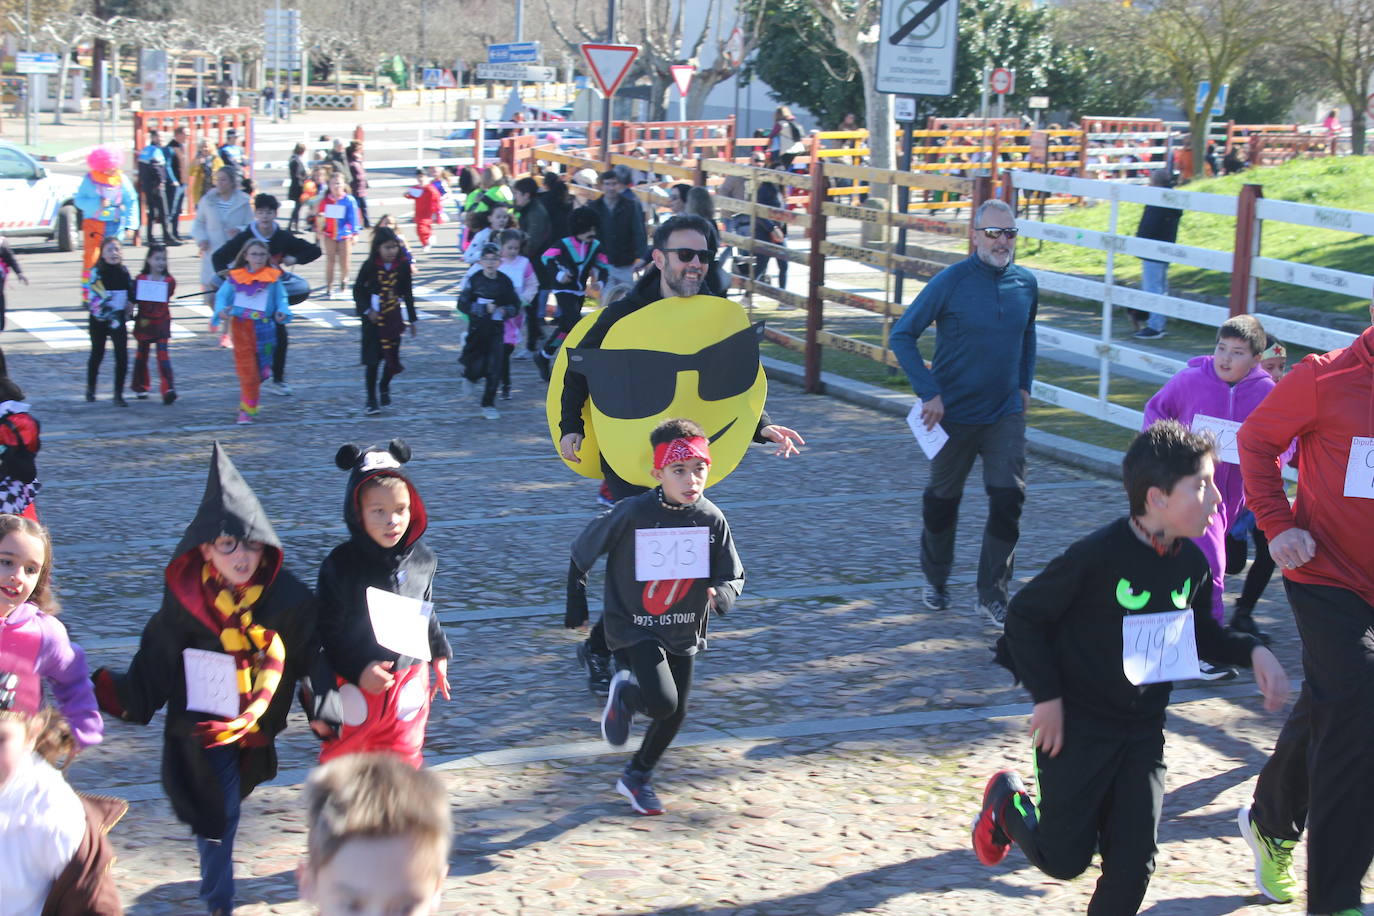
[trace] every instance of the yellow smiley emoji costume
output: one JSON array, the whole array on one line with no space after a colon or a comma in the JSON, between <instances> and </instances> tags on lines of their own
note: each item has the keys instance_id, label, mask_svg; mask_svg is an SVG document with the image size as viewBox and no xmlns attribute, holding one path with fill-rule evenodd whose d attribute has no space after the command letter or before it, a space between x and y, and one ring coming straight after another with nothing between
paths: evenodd
<instances>
[{"instance_id":1,"label":"yellow smiley emoji costume","mask_svg":"<svg viewBox=\"0 0 1374 916\"><path fill-rule=\"evenodd\" d=\"M657 300L621 318L610 327L600 348L584 350L577 347L600 313L585 315L569 334L554 362L546 404L551 436L557 450L563 379L568 368L588 378L589 397L583 408L585 435L577 464L564 461L576 474L595 479L602 478L602 458L624 481L644 487L655 487L649 432L666 419L685 418L701 424L711 442L712 467L708 487L725 478L739 464L755 434L766 398L767 380L757 355L763 325L752 325L744 309L728 299L701 295Z\"/></svg>"}]
</instances>

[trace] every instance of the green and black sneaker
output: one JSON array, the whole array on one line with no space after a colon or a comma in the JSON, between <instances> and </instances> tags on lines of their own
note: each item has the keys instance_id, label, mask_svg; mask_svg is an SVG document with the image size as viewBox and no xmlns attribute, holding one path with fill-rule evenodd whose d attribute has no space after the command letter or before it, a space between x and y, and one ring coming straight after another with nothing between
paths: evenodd
<instances>
[{"instance_id":1,"label":"green and black sneaker","mask_svg":"<svg viewBox=\"0 0 1374 916\"><path fill-rule=\"evenodd\" d=\"M1293 871L1293 851L1298 841L1273 838L1263 833L1252 819L1250 806L1244 806L1238 812L1238 822L1241 834L1254 853L1256 884L1263 895L1273 901L1281 903L1290 902L1295 896L1297 884Z\"/></svg>"}]
</instances>

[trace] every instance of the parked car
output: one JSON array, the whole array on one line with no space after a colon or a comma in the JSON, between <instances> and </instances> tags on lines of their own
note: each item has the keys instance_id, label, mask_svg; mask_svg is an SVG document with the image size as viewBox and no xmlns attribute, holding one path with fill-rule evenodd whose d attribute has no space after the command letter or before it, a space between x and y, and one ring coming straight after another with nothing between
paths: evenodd
<instances>
[{"instance_id":1,"label":"parked car","mask_svg":"<svg viewBox=\"0 0 1374 916\"><path fill-rule=\"evenodd\" d=\"M80 229L81 215L72 202L81 180L74 176L51 173L21 149L9 143L0 142L0 233L11 238L30 238L53 239L60 251L73 251L81 246Z\"/></svg>"}]
</instances>

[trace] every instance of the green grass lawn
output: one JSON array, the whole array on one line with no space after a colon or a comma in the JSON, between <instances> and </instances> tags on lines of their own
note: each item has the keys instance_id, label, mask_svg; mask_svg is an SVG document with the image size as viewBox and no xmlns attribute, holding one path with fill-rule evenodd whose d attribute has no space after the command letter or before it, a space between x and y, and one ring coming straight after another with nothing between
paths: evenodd
<instances>
[{"instance_id":1,"label":"green grass lawn","mask_svg":"<svg viewBox=\"0 0 1374 916\"><path fill-rule=\"evenodd\" d=\"M1295 161L1273 168L1249 170L1241 174L1191 182L1185 190L1236 196L1245 183L1262 184L1264 197L1315 205L1374 212L1374 157L1345 157ZM1261 252L1263 256L1362 273L1374 266L1374 236L1267 221L1262 229ZM1026 239L1018 247L1018 261L1029 266L1101 278L1106 268L1106 252ZM1298 306L1358 316L1369 305L1368 301L1271 281L1260 281L1259 302ZM1189 212L1181 219L1178 243L1230 252L1234 245L1235 219L1218 215ZM1169 275L1172 294L1187 298L1224 299L1229 293L1230 275L1174 265ZM1059 224L1107 232L1110 220L1110 204L1101 201L1094 206L1077 208L1049 218ZM1119 204L1117 233L1134 234L1143 208L1136 204ZM1139 283L1140 261L1132 256L1117 257L1113 272L1117 280Z\"/></svg>"}]
</instances>

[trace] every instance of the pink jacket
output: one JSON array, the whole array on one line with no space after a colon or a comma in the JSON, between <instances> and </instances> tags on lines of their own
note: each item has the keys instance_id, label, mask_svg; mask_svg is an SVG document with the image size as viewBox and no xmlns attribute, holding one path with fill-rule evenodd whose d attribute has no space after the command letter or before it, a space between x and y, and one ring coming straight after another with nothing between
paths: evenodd
<instances>
[{"instance_id":1,"label":"pink jacket","mask_svg":"<svg viewBox=\"0 0 1374 916\"><path fill-rule=\"evenodd\" d=\"M0 621L0 670L19 674L22 685L31 684L37 690L37 676L45 679L79 746L84 748L102 742L103 722L99 713L83 649L69 640L65 627L55 618L44 613L31 603L24 603ZM24 702L25 706L37 710L37 702Z\"/></svg>"}]
</instances>

